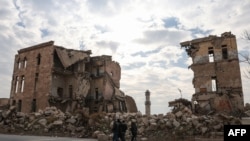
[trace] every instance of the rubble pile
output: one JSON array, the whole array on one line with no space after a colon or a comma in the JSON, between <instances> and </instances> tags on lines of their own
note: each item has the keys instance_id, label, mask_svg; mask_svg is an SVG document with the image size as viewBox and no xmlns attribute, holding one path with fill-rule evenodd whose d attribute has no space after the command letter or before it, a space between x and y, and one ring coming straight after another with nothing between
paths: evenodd
<instances>
[{"instance_id":1,"label":"rubble pile","mask_svg":"<svg viewBox=\"0 0 250 141\"><path fill-rule=\"evenodd\" d=\"M190 109L184 106L175 112L170 112L166 114L162 114L147 116L140 113L99 113L88 115L84 112L80 110L73 114L69 113L64 113L54 107L48 107L44 110L39 110L38 112L27 114L16 111L14 105L7 110L0 110L0 123L1 133L29 134L38 135L63 136L76 137L89 137L96 138L100 141L107 141L112 139L112 128L114 119L117 118L125 120L128 125L128 130L126 134L126 138L130 138L129 128L132 121L136 121L138 128L138 140L150 140L153 138L159 140L163 140L167 138L174 138L172 137L184 138L192 136L197 136L214 137L217 135L223 135L223 128L224 124L241 124L240 119L222 114L218 114L211 116L206 115L200 116L193 115Z\"/></svg>"},{"instance_id":2,"label":"rubble pile","mask_svg":"<svg viewBox=\"0 0 250 141\"><path fill-rule=\"evenodd\" d=\"M230 125L237 125L241 124L240 119L235 117L222 114L218 114L211 116L207 115L199 116L194 115L190 109L184 106L178 110L174 113L170 112L166 114L162 114L147 116L140 113L135 113L113 114L109 113L105 115L102 121L99 125L105 124L110 122L110 129L113 123L112 120L114 116L122 120L125 120L129 128L132 121L136 121L138 128L138 134L139 138L147 140L163 140L177 138L182 138L193 137L197 136L200 137L204 137L215 138L223 136L223 129L225 124ZM99 130L94 133L98 134L102 134L100 138L103 138L104 134L110 139L112 137L112 133L108 130ZM127 138L131 138L129 132L127 132L126 135ZM98 135L94 135L93 137L98 137ZM107 140L102 140L105 141Z\"/></svg>"},{"instance_id":3,"label":"rubble pile","mask_svg":"<svg viewBox=\"0 0 250 141\"><path fill-rule=\"evenodd\" d=\"M1 133L27 134L45 135L56 136L65 136L80 137L89 136L89 132L87 132L87 126L88 118L80 111L76 112L74 115L70 113L64 113L55 107L47 107L44 111L40 110L38 112L27 114L20 112L16 112L15 108L17 107L13 106L6 110L0 110L0 121Z\"/></svg>"}]
</instances>

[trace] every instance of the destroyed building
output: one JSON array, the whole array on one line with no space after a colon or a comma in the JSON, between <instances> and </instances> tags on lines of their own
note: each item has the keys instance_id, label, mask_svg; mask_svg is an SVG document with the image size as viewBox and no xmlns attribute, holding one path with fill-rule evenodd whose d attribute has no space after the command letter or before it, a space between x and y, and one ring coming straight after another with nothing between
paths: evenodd
<instances>
[{"instance_id":1,"label":"destroyed building","mask_svg":"<svg viewBox=\"0 0 250 141\"><path fill-rule=\"evenodd\" d=\"M17 111L28 113L37 111L39 109L43 109L50 106L54 106L65 112L73 112L77 109L83 109L83 108L91 113L100 112L137 112L137 108L133 98L124 94L120 89L121 69L119 63L112 60L112 56L103 55L91 57L91 51L89 50L85 51L81 50L67 49L60 46L54 45L54 41L50 41L18 50L18 54L15 55L15 61L14 65L10 96L10 105L14 105L17 107ZM129 103L134 105L132 106L127 104Z\"/></svg>"},{"instance_id":2,"label":"destroyed building","mask_svg":"<svg viewBox=\"0 0 250 141\"><path fill-rule=\"evenodd\" d=\"M244 107L243 95L242 86L241 75L239 63L237 47L236 38L231 32L224 32L220 37L213 35L206 37L183 42L180 43L181 47L186 49L187 54L192 58L192 63L189 67L194 72L193 85L195 89L195 93L192 97L192 106L197 112L206 113L213 111L218 112L225 112L230 114L234 114L242 111Z\"/></svg>"}]
</instances>

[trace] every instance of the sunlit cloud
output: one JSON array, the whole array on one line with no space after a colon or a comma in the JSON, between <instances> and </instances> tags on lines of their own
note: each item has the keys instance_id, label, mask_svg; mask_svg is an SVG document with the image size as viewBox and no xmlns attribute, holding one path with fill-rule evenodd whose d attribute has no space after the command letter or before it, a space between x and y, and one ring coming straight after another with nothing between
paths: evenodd
<instances>
[{"instance_id":1,"label":"sunlit cloud","mask_svg":"<svg viewBox=\"0 0 250 141\"><path fill-rule=\"evenodd\" d=\"M92 50L92 56L103 55L111 55L113 60L119 62L121 69L121 90L134 98L139 110L144 114L145 106L145 91L150 89L151 95L151 108L152 113L166 113L169 109L168 102L180 97L181 95L178 89L182 89L182 97L190 99L194 91L192 83L193 74L192 70L187 67L192 64L192 59L188 57L184 49L180 47L180 42L210 35L216 35L220 36L221 33L229 31L236 35L239 52L245 52L250 51L249 47L249 43L241 38L242 33L246 30L250 30L250 26L249 22L250 16L250 3L248 0L236 1L225 1L221 0L215 1L208 0L202 1L188 0L190 1L176 0L160 0L156 1L142 0L129 1L121 0L73 0L69 1L65 0L45 0L41 1L33 0L28 1L20 0L15 0L11 1L0 1L1 8L0 13L1 22L0 25L1 58L0 63L1 68L0 73L0 92L2 97L9 97L11 81L15 55L19 49L27 47L52 40L58 45L68 48L79 49L82 44L85 50ZM242 78L245 102L250 102L249 86L249 79L244 78L242 72ZM245 69L246 65L241 64L241 72Z\"/></svg>"}]
</instances>

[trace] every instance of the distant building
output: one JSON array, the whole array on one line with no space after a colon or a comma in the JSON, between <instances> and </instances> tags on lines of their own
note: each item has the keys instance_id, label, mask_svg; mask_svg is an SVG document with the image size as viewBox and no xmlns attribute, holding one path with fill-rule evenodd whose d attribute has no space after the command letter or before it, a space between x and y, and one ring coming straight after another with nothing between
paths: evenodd
<instances>
[{"instance_id":1,"label":"distant building","mask_svg":"<svg viewBox=\"0 0 250 141\"><path fill-rule=\"evenodd\" d=\"M221 37L213 36L211 35L207 37L195 39L194 40L182 42L180 43L181 47L185 48L187 53L192 59L193 64L189 67L194 71L193 85L195 89L195 93L192 97L193 108L198 108L197 112L207 113L212 111L221 112L225 112L233 114L243 110L244 106L242 87L241 76L238 55L236 39L235 35L231 34L231 32L226 32L222 34L221 33Z\"/></svg>"},{"instance_id":2,"label":"distant building","mask_svg":"<svg viewBox=\"0 0 250 141\"><path fill-rule=\"evenodd\" d=\"M17 105L17 110L28 113L37 111L39 109L43 109L49 106L55 106L63 111L73 112L77 109L88 108L90 113L99 112L130 112L130 109L137 110L137 107L130 107L126 104L129 102L135 103L132 97L126 99L127 96L120 90L121 69L119 63L113 61L111 56L104 55L100 56L91 57L91 50L86 51L69 49L55 45L53 41L50 41L19 50L17 55L15 55L15 61L10 96L10 105Z\"/></svg>"},{"instance_id":3,"label":"distant building","mask_svg":"<svg viewBox=\"0 0 250 141\"><path fill-rule=\"evenodd\" d=\"M5 109L9 107L9 98L0 98L0 110Z\"/></svg>"},{"instance_id":4,"label":"distant building","mask_svg":"<svg viewBox=\"0 0 250 141\"><path fill-rule=\"evenodd\" d=\"M151 106L150 96L150 92L148 89L145 93L146 98L145 105L145 114L149 116L150 114L151 116L151 110L150 106Z\"/></svg>"}]
</instances>

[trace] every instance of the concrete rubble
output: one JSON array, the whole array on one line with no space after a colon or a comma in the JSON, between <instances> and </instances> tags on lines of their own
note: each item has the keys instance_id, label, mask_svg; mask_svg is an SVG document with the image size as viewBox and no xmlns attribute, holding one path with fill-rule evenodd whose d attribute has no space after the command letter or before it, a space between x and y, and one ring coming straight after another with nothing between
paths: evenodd
<instances>
[{"instance_id":1,"label":"concrete rubble","mask_svg":"<svg viewBox=\"0 0 250 141\"><path fill-rule=\"evenodd\" d=\"M185 106L181 106L177 111L164 114L152 115L148 116L144 115L139 112L135 113L97 113L90 115L85 114L84 110L80 110L75 113L65 113L54 107L48 107L44 110L40 110L34 113L28 113L16 112L16 106L12 106L7 110L0 110L0 125L1 133L16 134L48 135L49 136L62 136L82 138L89 137L98 139L98 141L109 141L112 137L112 133L111 129L113 124L113 120L115 117L126 121L126 122L130 128L131 121L136 121L138 126L138 140L144 141L154 139L161 140L165 140L173 138L182 138L198 136L204 137L215 138L218 136L222 137L223 133L223 125L226 124L241 124L240 119L235 117L222 114L208 115L197 116L193 114L191 110ZM129 129L126 134L126 139L130 138Z\"/></svg>"}]
</instances>

